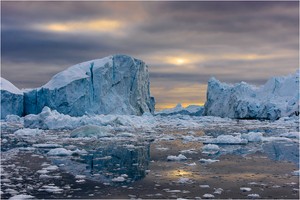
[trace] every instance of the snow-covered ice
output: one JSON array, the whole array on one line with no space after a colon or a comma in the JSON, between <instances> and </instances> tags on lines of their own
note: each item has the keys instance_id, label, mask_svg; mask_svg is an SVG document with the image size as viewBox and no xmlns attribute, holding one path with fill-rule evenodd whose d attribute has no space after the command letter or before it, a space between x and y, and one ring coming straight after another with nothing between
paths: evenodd
<instances>
[{"instance_id":1,"label":"snow-covered ice","mask_svg":"<svg viewBox=\"0 0 300 200\"><path fill-rule=\"evenodd\" d=\"M294 74L283 77L274 77L268 80L266 84L259 87L256 87L243 82L233 85L222 83L214 78L211 78L208 83L207 96L207 100L204 107L204 115L208 115L244 119L267 119L274 120L279 118L299 114L299 70Z\"/></svg>"},{"instance_id":2,"label":"snow-covered ice","mask_svg":"<svg viewBox=\"0 0 300 200\"><path fill-rule=\"evenodd\" d=\"M6 119L4 118L8 115L15 115L22 116L23 114L23 92L20 90L10 82L7 80L1 77L0 83L1 95L1 119Z\"/></svg>"}]
</instances>

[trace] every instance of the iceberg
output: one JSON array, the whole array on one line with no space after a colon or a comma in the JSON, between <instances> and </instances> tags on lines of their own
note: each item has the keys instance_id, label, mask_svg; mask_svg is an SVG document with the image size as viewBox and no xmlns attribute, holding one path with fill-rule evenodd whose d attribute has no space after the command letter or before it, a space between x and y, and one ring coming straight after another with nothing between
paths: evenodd
<instances>
[{"instance_id":1,"label":"iceberg","mask_svg":"<svg viewBox=\"0 0 300 200\"><path fill-rule=\"evenodd\" d=\"M239 119L263 119L274 120L288 116L299 115L299 70L294 74L283 77L274 77L267 81L265 85L258 87L253 86L243 82L233 85L222 83L215 78L211 78L208 83L207 98L204 108L204 115L234 118Z\"/></svg>"},{"instance_id":2,"label":"iceberg","mask_svg":"<svg viewBox=\"0 0 300 200\"><path fill-rule=\"evenodd\" d=\"M22 116L23 112L23 92L20 90L10 82L7 80L1 77L1 119L7 118L5 117L8 115L15 115Z\"/></svg>"},{"instance_id":3,"label":"iceberg","mask_svg":"<svg viewBox=\"0 0 300 200\"><path fill-rule=\"evenodd\" d=\"M203 106L194 105L190 105L185 108L179 103L176 106L176 107L169 109L165 109L155 113L157 115L165 116L172 115L178 115L176 114L184 115L197 116L201 116L203 112Z\"/></svg>"},{"instance_id":4,"label":"iceberg","mask_svg":"<svg viewBox=\"0 0 300 200\"><path fill-rule=\"evenodd\" d=\"M99 59L93 60L85 62L72 66L65 70L57 74L46 84L39 88L28 90L24 92L24 111L25 115L30 114L39 114L45 106L58 111L58 112L72 116L78 116L100 114L114 114L137 115L141 115L146 112L154 113L155 99L150 96L150 87L148 67L144 62L126 55L114 55Z\"/></svg>"}]
</instances>

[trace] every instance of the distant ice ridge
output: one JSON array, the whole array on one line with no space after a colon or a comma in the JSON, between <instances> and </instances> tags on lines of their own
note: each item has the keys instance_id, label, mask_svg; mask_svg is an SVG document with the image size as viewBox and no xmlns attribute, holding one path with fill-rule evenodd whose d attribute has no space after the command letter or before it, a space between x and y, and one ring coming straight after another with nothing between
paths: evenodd
<instances>
[{"instance_id":1,"label":"distant ice ridge","mask_svg":"<svg viewBox=\"0 0 300 200\"><path fill-rule=\"evenodd\" d=\"M58 111L58 112L72 116L82 116L86 114L114 114L137 115L141 115L146 112L154 113L154 106L155 102L153 97L150 97L150 87L148 67L143 61L124 55L116 55L85 62L72 66L65 70L57 74L47 83L42 87L24 92L24 110L25 114L39 114L45 106L47 106Z\"/></svg>"},{"instance_id":2,"label":"distant ice ridge","mask_svg":"<svg viewBox=\"0 0 300 200\"><path fill-rule=\"evenodd\" d=\"M15 115L22 116L23 112L23 92L13 85L12 83L1 77L1 119L3 119L8 115Z\"/></svg>"},{"instance_id":3,"label":"distant ice ridge","mask_svg":"<svg viewBox=\"0 0 300 200\"><path fill-rule=\"evenodd\" d=\"M197 116L201 116L203 112L203 106L194 105L190 105L185 108L184 108L180 103L176 105L176 107L169 109L165 109L155 113L157 115L165 116L170 115L174 115L178 114L185 115Z\"/></svg>"},{"instance_id":4,"label":"distant ice ridge","mask_svg":"<svg viewBox=\"0 0 300 200\"><path fill-rule=\"evenodd\" d=\"M266 84L259 87L251 86L244 82L233 85L222 83L214 78L211 78L208 83L207 98L204 108L204 115L244 119L264 119L275 120L281 117L296 115L299 115L299 70L294 74L283 77L274 77L268 80Z\"/></svg>"}]
</instances>

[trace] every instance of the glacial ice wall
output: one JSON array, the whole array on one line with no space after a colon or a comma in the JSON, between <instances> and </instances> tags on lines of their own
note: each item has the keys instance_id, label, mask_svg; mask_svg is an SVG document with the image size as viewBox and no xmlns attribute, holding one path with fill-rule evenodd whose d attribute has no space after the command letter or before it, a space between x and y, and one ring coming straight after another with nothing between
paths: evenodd
<instances>
[{"instance_id":1,"label":"glacial ice wall","mask_svg":"<svg viewBox=\"0 0 300 200\"><path fill-rule=\"evenodd\" d=\"M64 71L57 74L47 83L42 87L24 92L24 110L25 114L35 114L40 113L45 106L47 106L58 111L58 112L72 116L81 116L87 114L120 114L141 115L145 112L154 112L155 100L150 95L150 87L148 67L143 61L124 55L115 55L100 59L84 62L70 67Z\"/></svg>"},{"instance_id":2,"label":"glacial ice wall","mask_svg":"<svg viewBox=\"0 0 300 200\"><path fill-rule=\"evenodd\" d=\"M15 115L22 116L23 112L23 92L13 85L12 83L5 79L1 77L1 119L3 119L8 115Z\"/></svg>"},{"instance_id":3,"label":"glacial ice wall","mask_svg":"<svg viewBox=\"0 0 300 200\"><path fill-rule=\"evenodd\" d=\"M274 120L284 116L299 115L299 70L294 74L281 77L274 77L268 80L266 84L259 87L252 86L244 82L232 85L224 83L222 83L214 78L211 78L208 83L207 96L207 100L204 107L204 115L244 119L267 119Z\"/></svg>"}]
</instances>

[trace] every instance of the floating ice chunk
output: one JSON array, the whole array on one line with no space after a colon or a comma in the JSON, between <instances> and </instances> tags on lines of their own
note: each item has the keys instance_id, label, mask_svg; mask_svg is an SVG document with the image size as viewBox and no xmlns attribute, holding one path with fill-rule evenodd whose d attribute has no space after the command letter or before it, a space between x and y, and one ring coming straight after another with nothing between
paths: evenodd
<instances>
[{"instance_id":1,"label":"floating ice chunk","mask_svg":"<svg viewBox=\"0 0 300 200\"><path fill-rule=\"evenodd\" d=\"M76 129L71 132L70 137L76 138L83 137L94 137L98 138L105 137L110 137L114 136L113 134L109 133L109 129L107 127L92 125L86 125L81 127L80 127Z\"/></svg>"},{"instance_id":2,"label":"floating ice chunk","mask_svg":"<svg viewBox=\"0 0 300 200\"><path fill-rule=\"evenodd\" d=\"M181 150L180 153L194 154L198 152L194 149L189 149L187 150Z\"/></svg>"},{"instance_id":3,"label":"floating ice chunk","mask_svg":"<svg viewBox=\"0 0 300 200\"><path fill-rule=\"evenodd\" d=\"M182 154L177 155L179 156L173 156L171 155L167 157L167 160L170 161L178 161L187 160L187 157Z\"/></svg>"},{"instance_id":4,"label":"floating ice chunk","mask_svg":"<svg viewBox=\"0 0 300 200\"><path fill-rule=\"evenodd\" d=\"M178 179L177 183L184 184L192 184L194 181L188 178L187 178L181 177L183 178L179 178L179 181Z\"/></svg>"},{"instance_id":5,"label":"floating ice chunk","mask_svg":"<svg viewBox=\"0 0 300 200\"><path fill-rule=\"evenodd\" d=\"M204 193L203 198L210 198L208 199L212 198L215 198L215 196L211 194L207 194L209 193L205 194Z\"/></svg>"},{"instance_id":6,"label":"floating ice chunk","mask_svg":"<svg viewBox=\"0 0 300 200\"><path fill-rule=\"evenodd\" d=\"M124 182L126 179L122 176L118 176L120 177L113 178L112 181L115 182Z\"/></svg>"},{"instance_id":7,"label":"floating ice chunk","mask_svg":"<svg viewBox=\"0 0 300 200\"><path fill-rule=\"evenodd\" d=\"M24 123L24 119L21 117L17 115L7 115L5 119L6 122L12 123L16 123L23 124Z\"/></svg>"},{"instance_id":8,"label":"floating ice chunk","mask_svg":"<svg viewBox=\"0 0 300 200\"><path fill-rule=\"evenodd\" d=\"M299 176L300 174L300 170L297 170L291 173L295 176Z\"/></svg>"},{"instance_id":9,"label":"floating ice chunk","mask_svg":"<svg viewBox=\"0 0 300 200\"><path fill-rule=\"evenodd\" d=\"M76 174L75 179L85 179L87 177L84 175L77 175Z\"/></svg>"},{"instance_id":10,"label":"floating ice chunk","mask_svg":"<svg viewBox=\"0 0 300 200\"><path fill-rule=\"evenodd\" d=\"M18 136L35 136L39 134L43 133L43 130L37 129L23 128L24 129L20 129L14 132L15 135Z\"/></svg>"},{"instance_id":11,"label":"floating ice chunk","mask_svg":"<svg viewBox=\"0 0 300 200\"><path fill-rule=\"evenodd\" d=\"M214 194L221 194L224 190L221 188L215 188Z\"/></svg>"},{"instance_id":12,"label":"floating ice chunk","mask_svg":"<svg viewBox=\"0 0 300 200\"><path fill-rule=\"evenodd\" d=\"M250 132L246 134L242 134L241 137L241 138L249 141L250 142L261 142L263 139L263 134L259 132Z\"/></svg>"},{"instance_id":13,"label":"floating ice chunk","mask_svg":"<svg viewBox=\"0 0 300 200\"><path fill-rule=\"evenodd\" d=\"M72 151L68 150L64 148L54 148L56 149L51 149L47 154L51 156L67 156L72 155Z\"/></svg>"},{"instance_id":14,"label":"floating ice chunk","mask_svg":"<svg viewBox=\"0 0 300 200\"><path fill-rule=\"evenodd\" d=\"M241 144L246 144L249 142L245 139L240 139L242 138L238 135L239 136L225 135L220 135L216 138L209 139L203 142L205 144L225 144L229 145L238 144L236 145Z\"/></svg>"},{"instance_id":15,"label":"floating ice chunk","mask_svg":"<svg viewBox=\"0 0 300 200\"><path fill-rule=\"evenodd\" d=\"M60 179L63 177L61 176L56 176L58 175L53 176L45 174L41 174L39 177L39 179Z\"/></svg>"},{"instance_id":16,"label":"floating ice chunk","mask_svg":"<svg viewBox=\"0 0 300 200\"><path fill-rule=\"evenodd\" d=\"M252 189L248 187L241 187L240 190L244 192L250 192Z\"/></svg>"},{"instance_id":17,"label":"floating ice chunk","mask_svg":"<svg viewBox=\"0 0 300 200\"><path fill-rule=\"evenodd\" d=\"M30 199L34 198L34 196L22 194L18 195L16 195L8 199L11 200L17 200Z\"/></svg>"},{"instance_id":18,"label":"floating ice chunk","mask_svg":"<svg viewBox=\"0 0 300 200\"><path fill-rule=\"evenodd\" d=\"M248 194L247 197L250 198L260 198L260 195L258 194Z\"/></svg>"},{"instance_id":19,"label":"floating ice chunk","mask_svg":"<svg viewBox=\"0 0 300 200\"><path fill-rule=\"evenodd\" d=\"M49 171L54 171L58 170L58 167L54 165L50 165L52 166L47 166L46 168L42 168Z\"/></svg>"},{"instance_id":20,"label":"floating ice chunk","mask_svg":"<svg viewBox=\"0 0 300 200\"><path fill-rule=\"evenodd\" d=\"M199 162L207 164L211 164L212 163L217 162L220 160L208 159L200 159Z\"/></svg>"},{"instance_id":21,"label":"floating ice chunk","mask_svg":"<svg viewBox=\"0 0 300 200\"><path fill-rule=\"evenodd\" d=\"M42 170L38 170L37 173L41 174L45 174L49 173L49 171L45 169L40 169Z\"/></svg>"},{"instance_id":22,"label":"floating ice chunk","mask_svg":"<svg viewBox=\"0 0 300 200\"><path fill-rule=\"evenodd\" d=\"M33 147L42 148L57 148L61 147L61 145L53 143L46 143L42 144L43 143L39 144L33 144Z\"/></svg>"},{"instance_id":23,"label":"floating ice chunk","mask_svg":"<svg viewBox=\"0 0 300 200\"><path fill-rule=\"evenodd\" d=\"M185 165L190 166L194 166L198 165L194 162L192 163L185 163Z\"/></svg>"},{"instance_id":24,"label":"floating ice chunk","mask_svg":"<svg viewBox=\"0 0 300 200\"><path fill-rule=\"evenodd\" d=\"M201 188L210 188L210 186L208 185L200 185Z\"/></svg>"},{"instance_id":25,"label":"floating ice chunk","mask_svg":"<svg viewBox=\"0 0 300 200\"><path fill-rule=\"evenodd\" d=\"M169 150L169 148L163 147L156 147L156 149L161 151L165 151Z\"/></svg>"},{"instance_id":26,"label":"floating ice chunk","mask_svg":"<svg viewBox=\"0 0 300 200\"><path fill-rule=\"evenodd\" d=\"M31 147L20 147L19 150L22 151L33 151L37 148Z\"/></svg>"},{"instance_id":27,"label":"floating ice chunk","mask_svg":"<svg viewBox=\"0 0 300 200\"><path fill-rule=\"evenodd\" d=\"M214 151L218 152L220 149L218 145L212 144L206 144L208 145L204 145L202 148L203 151Z\"/></svg>"},{"instance_id":28,"label":"floating ice chunk","mask_svg":"<svg viewBox=\"0 0 300 200\"><path fill-rule=\"evenodd\" d=\"M37 190L40 191L45 191L51 193L60 193L64 190L56 186L50 185L45 185L43 186L39 189Z\"/></svg>"}]
</instances>

